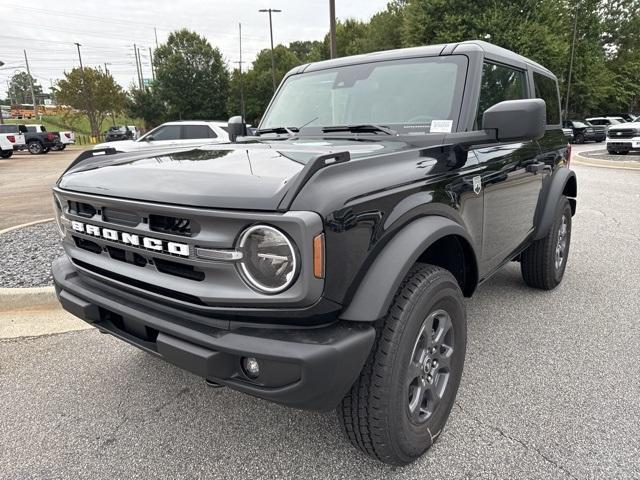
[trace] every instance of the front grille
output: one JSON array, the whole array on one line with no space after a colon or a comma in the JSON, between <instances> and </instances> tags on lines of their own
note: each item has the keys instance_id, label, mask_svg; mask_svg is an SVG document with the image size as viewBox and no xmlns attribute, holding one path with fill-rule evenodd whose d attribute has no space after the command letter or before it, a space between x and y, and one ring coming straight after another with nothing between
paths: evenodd
<instances>
[{"instance_id":1,"label":"front grille","mask_svg":"<svg viewBox=\"0 0 640 480\"><path fill-rule=\"evenodd\" d=\"M69 201L68 204L70 213L77 215L82 217L89 218L93 217L97 212L96 208L89 204L81 202L73 201Z\"/></svg>"},{"instance_id":2,"label":"front grille","mask_svg":"<svg viewBox=\"0 0 640 480\"><path fill-rule=\"evenodd\" d=\"M137 226L141 223L141 219L136 213L127 211L119 210L111 208L106 207L102 209L102 214L104 222L114 223L120 225L128 226L133 227Z\"/></svg>"},{"instance_id":3,"label":"front grille","mask_svg":"<svg viewBox=\"0 0 640 480\"><path fill-rule=\"evenodd\" d=\"M101 254L102 250L101 246L94 242L89 240L73 236L73 239L77 247L82 249L96 254Z\"/></svg>"},{"instance_id":4,"label":"front grille","mask_svg":"<svg viewBox=\"0 0 640 480\"><path fill-rule=\"evenodd\" d=\"M640 133L638 133L633 129L620 129L618 130L610 130L609 133L609 137L612 138L632 138L636 136L640 136Z\"/></svg>"},{"instance_id":5,"label":"front grille","mask_svg":"<svg viewBox=\"0 0 640 480\"><path fill-rule=\"evenodd\" d=\"M191 236L192 232L191 219L168 216L151 214L149 217L149 226L150 230L165 233L167 233L185 236Z\"/></svg>"},{"instance_id":6,"label":"front grille","mask_svg":"<svg viewBox=\"0 0 640 480\"><path fill-rule=\"evenodd\" d=\"M82 268L100 275L125 284L170 298L189 303L200 305L206 305L198 297L168 289L144 282L112 272L76 259L72 259L73 263Z\"/></svg>"},{"instance_id":7,"label":"front grille","mask_svg":"<svg viewBox=\"0 0 640 480\"><path fill-rule=\"evenodd\" d=\"M162 273L168 274L191 280L200 281L204 280L205 276L204 272L199 271L190 265L186 265L170 261L157 258L154 258L154 263L158 271Z\"/></svg>"}]
</instances>

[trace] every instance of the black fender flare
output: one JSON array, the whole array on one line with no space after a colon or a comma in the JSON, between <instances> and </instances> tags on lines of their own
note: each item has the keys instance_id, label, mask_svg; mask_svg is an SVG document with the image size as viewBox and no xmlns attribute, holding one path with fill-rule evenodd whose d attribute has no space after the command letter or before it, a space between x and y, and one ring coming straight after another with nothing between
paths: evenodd
<instances>
[{"instance_id":1,"label":"black fender flare","mask_svg":"<svg viewBox=\"0 0 640 480\"><path fill-rule=\"evenodd\" d=\"M543 191L540 196L541 202L538 206L538 213L536 219L536 226L534 240L538 240L544 237L549 231L555 218L556 210L558 204L569 182L573 182L569 189L569 194L572 212L573 216L576 210L577 180L575 173L567 167L561 167L553 174L547 187L543 187Z\"/></svg>"},{"instance_id":2,"label":"black fender flare","mask_svg":"<svg viewBox=\"0 0 640 480\"><path fill-rule=\"evenodd\" d=\"M469 235L462 225L448 218L440 216L427 216L415 220L402 228L384 247L379 253L360 282L350 302L340 315L340 319L354 321L375 321L384 316L388 310L401 283L421 255L436 241L446 236L455 235L465 239L473 254L473 266L474 270L471 274L474 282L473 288L477 285L478 279L477 253L474 248L474 244Z\"/></svg>"}]
</instances>

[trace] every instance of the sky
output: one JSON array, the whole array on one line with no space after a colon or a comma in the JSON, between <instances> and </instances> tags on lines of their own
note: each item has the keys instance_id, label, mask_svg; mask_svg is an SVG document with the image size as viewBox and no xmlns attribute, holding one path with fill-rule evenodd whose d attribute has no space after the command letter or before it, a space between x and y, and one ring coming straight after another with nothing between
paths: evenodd
<instances>
[{"instance_id":1,"label":"sky","mask_svg":"<svg viewBox=\"0 0 640 480\"><path fill-rule=\"evenodd\" d=\"M242 23L242 60L249 64L260 50L270 46L268 15L257 11L264 8L282 9L281 13L273 13L274 44L290 42L296 40L322 40L329 27L329 0L161 0L113 0L99 2L86 0L32 0L28 1L0 0L0 59L5 65L0 68L0 96L6 97L7 82L16 71L25 69L24 49L26 49L31 73L47 93L52 82L62 77L63 72L79 65L78 54L75 42L80 43L83 66L106 67L123 87L128 89L136 78L134 43L141 49L144 76L151 78L149 48L155 46L155 26L159 43L163 43L171 31L185 27L206 37L210 43L220 49L231 69L239 59L238 23ZM375 13L385 8L387 0L336 0L336 15L338 19L354 18L366 21Z\"/></svg>"}]
</instances>

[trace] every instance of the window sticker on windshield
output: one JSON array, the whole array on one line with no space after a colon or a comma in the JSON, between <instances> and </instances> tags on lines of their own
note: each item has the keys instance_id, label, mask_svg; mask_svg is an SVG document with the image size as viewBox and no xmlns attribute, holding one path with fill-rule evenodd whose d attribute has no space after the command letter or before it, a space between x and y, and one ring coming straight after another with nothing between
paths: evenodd
<instances>
[{"instance_id":1,"label":"window sticker on windshield","mask_svg":"<svg viewBox=\"0 0 640 480\"><path fill-rule=\"evenodd\" d=\"M430 133L450 133L452 130L453 120L434 120L431 122Z\"/></svg>"}]
</instances>

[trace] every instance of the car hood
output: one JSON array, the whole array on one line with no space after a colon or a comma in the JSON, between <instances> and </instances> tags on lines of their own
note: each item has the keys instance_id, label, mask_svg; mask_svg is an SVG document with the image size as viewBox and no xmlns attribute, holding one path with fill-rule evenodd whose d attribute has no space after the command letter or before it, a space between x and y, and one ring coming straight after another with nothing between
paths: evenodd
<instances>
[{"instance_id":1,"label":"car hood","mask_svg":"<svg viewBox=\"0 0 640 480\"><path fill-rule=\"evenodd\" d=\"M610 127L609 128L610 131L620 130L635 129L640 129L640 122L628 122L626 123L614 125Z\"/></svg>"},{"instance_id":2,"label":"car hood","mask_svg":"<svg viewBox=\"0 0 640 480\"><path fill-rule=\"evenodd\" d=\"M334 142L280 141L279 142L201 146L195 149L125 153L88 158L73 165L58 181L58 188L70 191L136 200L201 207L264 210L276 210L294 179L310 160L319 155L348 151L353 159L388 153L413 147L403 142L355 141Z\"/></svg>"}]
</instances>

